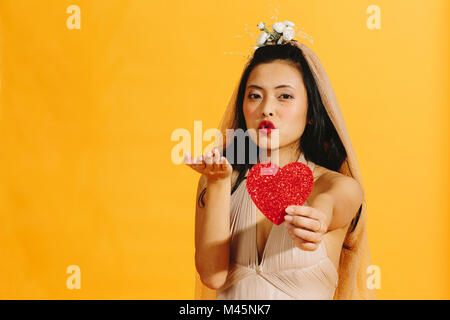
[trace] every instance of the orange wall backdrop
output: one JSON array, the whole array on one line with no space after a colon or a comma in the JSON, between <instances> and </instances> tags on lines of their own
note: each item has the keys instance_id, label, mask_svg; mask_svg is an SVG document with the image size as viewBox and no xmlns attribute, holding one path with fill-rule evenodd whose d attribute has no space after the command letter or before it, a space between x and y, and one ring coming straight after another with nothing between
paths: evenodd
<instances>
[{"instance_id":1,"label":"orange wall backdrop","mask_svg":"<svg viewBox=\"0 0 450 320\"><path fill-rule=\"evenodd\" d=\"M314 44L298 37L313 48L321 59L332 81L360 163L366 188L369 219L368 230L373 263L381 269L381 288L377 290L377 299L450 299L448 130L449 110L449 2L445 0L395 0L247 1L47 0L43 1L1 0L0 9L0 299L192 299L194 295L194 202L198 176L192 169L172 163L171 150L178 142L170 140L175 129L184 128L194 135L194 120L202 120L203 131L217 126L247 57L247 53L255 44L258 22L272 23L271 17L292 21L314 39ZM369 5L377 5L381 11L381 29L370 30L366 24ZM79 266L81 288L69 289L67 268L72 265ZM72 4L80 9L80 29L69 29L67 21L73 13L65 11Z\"/></svg>"}]
</instances>

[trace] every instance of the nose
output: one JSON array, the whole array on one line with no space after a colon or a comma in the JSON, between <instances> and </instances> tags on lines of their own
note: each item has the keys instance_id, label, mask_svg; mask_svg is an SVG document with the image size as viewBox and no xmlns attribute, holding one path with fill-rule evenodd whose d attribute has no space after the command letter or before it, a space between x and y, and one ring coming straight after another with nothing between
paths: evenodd
<instances>
[{"instance_id":1,"label":"nose","mask_svg":"<svg viewBox=\"0 0 450 320\"><path fill-rule=\"evenodd\" d=\"M262 107L262 115L265 117L270 116L270 117L274 116L274 107L272 102L266 100L263 106Z\"/></svg>"}]
</instances>

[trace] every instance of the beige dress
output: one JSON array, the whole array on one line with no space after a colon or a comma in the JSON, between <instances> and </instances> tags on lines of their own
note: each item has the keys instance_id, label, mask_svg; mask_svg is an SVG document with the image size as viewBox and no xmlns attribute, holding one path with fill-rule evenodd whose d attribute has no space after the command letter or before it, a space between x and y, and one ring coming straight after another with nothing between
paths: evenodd
<instances>
[{"instance_id":1,"label":"beige dress","mask_svg":"<svg viewBox=\"0 0 450 320\"><path fill-rule=\"evenodd\" d=\"M226 282L217 292L217 300L252 300L257 299L268 300L281 299L285 300L300 299L333 299L334 293L337 286L338 274L333 262L328 258L325 245L323 240L315 251L305 251L297 248L285 229L284 222L279 225L273 225L267 240L259 266L256 238L256 207L247 191L245 179L231 196L231 230L230 263L228 275ZM302 153L297 161L307 164L312 171L314 168L314 162L306 162ZM308 205L307 200L304 205Z\"/></svg>"}]
</instances>

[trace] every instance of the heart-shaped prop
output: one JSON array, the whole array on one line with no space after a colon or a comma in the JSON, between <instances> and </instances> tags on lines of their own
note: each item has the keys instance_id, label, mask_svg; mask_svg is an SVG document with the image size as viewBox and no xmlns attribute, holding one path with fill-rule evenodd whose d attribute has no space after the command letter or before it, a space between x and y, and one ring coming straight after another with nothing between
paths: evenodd
<instances>
[{"instance_id":1,"label":"heart-shaped prop","mask_svg":"<svg viewBox=\"0 0 450 320\"><path fill-rule=\"evenodd\" d=\"M256 164L251 168L247 176L247 191L258 209L271 221L276 225L280 225L284 220L286 214L285 209L291 205L303 205L309 196L313 188L314 180L312 170L306 165L297 161L288 164L281 168L270 162L264 162Z\"/></svg>"}]
</instances>

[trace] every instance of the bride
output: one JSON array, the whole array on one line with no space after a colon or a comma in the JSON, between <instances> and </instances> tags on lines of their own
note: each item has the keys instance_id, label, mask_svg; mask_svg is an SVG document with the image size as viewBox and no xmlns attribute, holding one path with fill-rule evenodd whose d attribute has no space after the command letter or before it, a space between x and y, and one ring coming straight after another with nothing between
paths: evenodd
<instances>
[{"instance_id":1,"label":"bride","mask_svg":"<svg viewBox=\"0 0 450 320\"><path fill-rule=\"evenodd\" d=\"M246 66L223 118L220 129L241 129L249 133L249 142L235 152L237 136L235 135L213 150L194 159L187 152L184 162L201 175L198 183L195 226L195 260L197 275L197 298L236 299L351 299L374 298L374 291L367 288L365 269L370 263L365 224L365 196L360 172L341 113L327 76L315 54L305 45L295 40L266 42L256 50ZM292 205L286 208L285 220L280 226L275 225L256 208L246 190L246 175L254 162L271 161L282 167L291 162L299 161L309 166L314 176L313 190L303 206ZM255 145L260 156L260 149L264 148L267 156L253 158L249 152L251 144ZM243 164L235 159L241 152L246 156ZM276 129L277 141L271 138Z\"/></svg>"}]
</instances>

